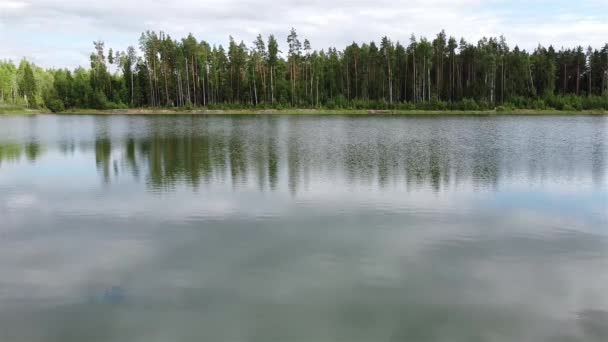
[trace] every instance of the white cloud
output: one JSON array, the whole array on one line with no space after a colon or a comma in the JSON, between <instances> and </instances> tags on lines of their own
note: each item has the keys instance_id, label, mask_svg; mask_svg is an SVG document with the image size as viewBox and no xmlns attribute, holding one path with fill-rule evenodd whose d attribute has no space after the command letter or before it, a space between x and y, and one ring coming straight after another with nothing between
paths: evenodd
<instances>
[{"instance_id":1,"label":"white cloud","mask_svg":"<svg viewBox=\"0 0 608 342\"><path fill-rule=\"evenodd\" d=\"M431 37L444 28L448 34L474 41L484 36L505 34L511 45L517 44L525 48L531 48L539 44L602 46L608 35L608 3L596 0L582 0L574 4L564 0L557 0L550 7L546 0L529 1L524 3L501 0L414 0L410 1L366 0L347 1L297 0L278 1L268 0L205 0L141 1L112 0L100 1L70 0L0 0L0 38L4 44L1 58L19 59L24 56L46 66L73 66L87 63L87 57L92 49L92 40L103 39L108 47L123 49L129 44L136 45L141 32L147 30L163 30L178 39L191 32L200 39L217 44L226 42L229 34L248 43L259 33L264 35L275 34L283 45L289 27L295 27L302 36L310 39L315 49L333 46L342 47L353 41L377 40L385 34L395 40L407 41L411 33Z\"/></svg>"},{"instance_id":2,"label":"white cloud","mask_svg":"<svg viewBox=\"0 0 608 342\"><path fill-rule=\"evenodd\" d=\"M4 0L6 1L0 2L0 9L5 11L16 10L24 8L28 5L26 3L22 1L15 1L7 0L9 1Z\"/></svg>"}]
</instances>

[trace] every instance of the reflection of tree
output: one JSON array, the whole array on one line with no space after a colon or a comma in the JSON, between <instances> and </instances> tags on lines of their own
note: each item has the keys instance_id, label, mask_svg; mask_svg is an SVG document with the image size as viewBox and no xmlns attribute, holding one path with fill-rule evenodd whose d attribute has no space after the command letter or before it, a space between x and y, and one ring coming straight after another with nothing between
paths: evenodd
<instances>
[{"instance_id":1,"label":"reflection of tree","mask_svg":"<svg viewBox=\"0 0 608 342\"><path fill-rule=\"evenodd\" d=\"M96 163L97 167L101 169L103 173L103 177L105 182L109 182L110 178L110 170L111 152L112 144L110 138L106 136L97 136L95 142L95 153Z\"/></svg>"},{"instance_id":2,"label":"reflection of tree","mask_svg":"<svg viewBox=\"0 0 608 342\"><path fill-rule=\"evenodd\" d=\"M472 168L471 172L474 185L490 185L497 186L499 177L499 171L500 167L499 160L499 149L492 145L487 145L483 146L477 146L472 156Z\"/></svg>"},{"instance_id":3,"label":"reflection of tree","mask_svg":"<svg viewBox=\"0 0 608 342\"><path fill-rule=\"evenodd\" d=\"M158 189L171 189L180 181L197 188L201 182L224 181L227 170L234 186L250 181L255 182L260 190L266 189L266 184L274 191L279 184L279 165L287 167L287 187L293 194L297 193L303 179L311 178L311 172L326 172L336 164L342 169L349 183L364 181L368 183L375 181L381 186L403 179L418 186L428 185L436 191L449 184L450 174L473 177L474 182L492 184L497 181L499 164L496 150L490 145L478 145L470 156L459 156L469 161L456 165L451 165L451 155L455 153L449 143L435 139L426 141L413 140L401 143L382 140L374 144L359 144L351 143L332 148L337 152L328 154L323 151L324 146L314 143L305 144L300 136L291 135L282 140L286 143L283 155L274 135L266 136L238 128L219 132L202 127L182 135L155 133L148 137L139 139L127 138L124 143L126 163L136 178L141 168L137 159L147 160L148 181L151 186ZM96 145L98 163L102 156L109 157L109 141L99 140ZM457 171L452 170L457 166L464 169Z\"/></svg>"},{"instance_id":4,"label":"reflection of tree","mask_svg":"<svg viewBox=\"0 0 608 342\"><path fill-rule=\"evenodd\" d=\"M276 139L273 137L268 137L267 142L267 160L266 164L268 168L268 173L270 188L273 190L277 189L278 177L279 157L277 144L276 143Z\"/></svg>"},{"instance_id":5,"label":"reflection of tree","mask_svg":"<svg viewBox=\"0 0 608 342\"><path fill-rule=\"evenodd\" d=\"M125 157L127 161L129 167L132 171L135 178L139 178L139 167L137 162L136 153L136 145L135 141L132 137L128 137L125 143Z\"/></svg>"},{"instance_id":6,"label":"reflection of tree","mask_svg":"<svg viewBox=\"0 0 608 342\"><path fill-rule=\"evenodd\" d=\"M429 160L429 175L430 183L434 191L438 192L441 188L442 183L447 185L449 184L450 162L450 157L447 152L448 150L442 141L438 139L432 139L428 142Z\"/></svg>"},{"instance_id":7,"label":"reflection of tree","mask_svg":"<svg viewBox=\"0 0 608 342\"><path fill-rule=\"evenodd\" d=\"M30 162L35 162L39 158L43 152L42 147L37 141L33 140L22 145L14 143L8 143L0 144L0 166L3 161L18 161L23 154Z\"/></svg>"},{"instance_id":8,"label":"reflection of tree","mask_svg":"<svg viewBox=\"0 0 608 342\"><path fill-rule=\"evenodd\" d=\"M592 155L592 170L591 170L593 182L598 186L604 183L606 165L605 167L605 159L608 153L605 148L606 136L606 130L605 126L601 123L593 126L594 132L593 138Z\"/></svg>"},{"instance_id":9,"label":"reflection of tree","mask_svg":"<svg viewBox=\"0 0 608 342\"><path fill-rule=\"evenodd\" d=\"M450 173L454 166L451 162L451 151L448 143L437 138L432 138L425 141L414 140L405 143L403 160L395 161L404 165L405 176L408 186L415 184L419 186L429 185L436 192L440 190L442 185L449 185Z\"/></svg>"},{"instance_id":10,"label":"reflection of tree","mask_svg":"<svg viewBox=\"0 0 608 342\"><path fill-rule=\"evenodd\" d=\"M18 144L10 143L0 143L0 166L3 161L14 161L19 160L23 152L22 146Z\"/></svg>"},{"instance_id":11,"label":"reflection of tree","mask_svg":"<svg viewBox=\"0 0 608 342\"><path fill-rule=\"evenodd\" d=\"M73 154L76 150L76 145L74 141L72 140L61 140L59 143L59 151L63 154L65 155L69 154Z\"/></svg>"},{"instance_id":12,"label":"reflection of tree","mask_svg":"<svg viewBox=\"0 0 608 342\"><path fill-rule=\"evenodd\" d=\"M39 143L35 141L30 141L32 142L28 142L25 146L25 153L29 161L30 161L34 162L39 156L41 152L41 147Z\"/></svg>"},{"instance_id":13,"label":"reflection of tree","mask_svg":"<svg viewBox=\"0 0 608 342\"><path fill-rule=\"evenodd\" d=\"M242 120L236 119L234 122L233 128L230 133L228 149L232 182L235 185L241 182L246 182L247 178L248 162L246 152L247 154L247 146L249 146L245 140L246 137L241 129Z\"/></svg>"},{"instance_id":14,"label":"reflection of tree","mask_svg":"<svg viewBox=\"0 0 608 342\"><path fill-rule=\"evenodd\" d=\"M127 149L126 156L129 161L128 164L134 175L139 171L138 159L147 160L148 182L154 189L172 189L178 182L183 182L197 189L201 182L209 183L215 177L223 178L226 168L225 142L221 135L209 132L205 127L198 127L184 134L169 133L158 131L149 136L138 140L130 139L126 141ZM232 146L235 150L231 160L235 165L242 163L241 169L246 167L245 161L238 161L237 155L242 154L243 142L233 144ZM140 154L139 158L133 154L137 152Z\"/></svg>"},{"instance_id":15,"label":"reflection of tree","mask_svg":"<svg viewBox=\"0 0 608 342\"><path fill-rule=\"evenodd\" d=\"M406 177L408 188L413 182L418 185L422 185L426 179L428 172L427 168L429 164L427 160L426 151L422 142L415 140L407 142L405 149L404 158Z\"/></svg>"},{"instance_id":16,"label":"reflection of tree","mask_svg":"<svg viewBox=\"0 0 608 342\"><path fill-rule=\"evenodd\" d=\"M231 184L235 187L255 184L260 191L286 189L295 195L305 187L301 183L311 179L336 179L351 184L369 184L386 188L404 181L408 189L430 189L437 192L463 182L479 187L496 187L501 177L534 177L539 172L528 173L531 168L561 176L565 165L555 164L556 160L574 163L582 159L591 166L584 169L590 173L595 182L602 182L605 172L605 150L603 137L592 138L593 144L579 145L571 150L561 149L558 156L553 152L550 137L518 143L505 138L496 123L467 126L456 133L447 131L439 125L431 126L422 125L423 131L411 130L404 134L399 134L399 128L387 126L386 131L376 128L370 130L355 123L342 130L342 126L328 130L313 119L269 118L192 118L188 125L166 126L159 123L148 126L146 134L128 135L122 140L112 139L106 135L98 135L95 143L96 163L108 180L113 144L123 144L114 151L122 151L120 163L136 177L144 176L149 186L155 189L169 190L182 183L196 189L203 184ZM575 151L584 151L586 155L575 157ZM518 146L531 152L519 154ZM33 156L39 147L31 145ZM289 120L286 125L279 125L283 120ZM333 121L324 122L330 126Z\"/></svg>"},{"instance_id":17,"label":"reflection of tree","mask_svg":"<svg viewBox=\"0 0 608 342\"><path fill-rule=\"evenodd\" d=\"M294 135L290 135L288 139L287 146L287 156L288 178L288 187L291 193L293 194L297 193L298 188L298 184L300 180L300 159L301 153L300 149L301 147L297 139Z\"/></svg>"}]
</instances>

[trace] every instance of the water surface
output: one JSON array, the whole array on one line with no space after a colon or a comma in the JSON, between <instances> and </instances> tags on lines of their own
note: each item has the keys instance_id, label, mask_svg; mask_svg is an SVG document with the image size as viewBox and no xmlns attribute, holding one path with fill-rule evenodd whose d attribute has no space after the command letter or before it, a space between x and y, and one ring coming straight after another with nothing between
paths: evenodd
<instances>
[{"instance_id":1,"label":"water surface","mask_svg":"<svg viewBox=\"0 0 608 342\"><path fill-rule=\"evenodd\" d=\"M0 341L148 341L434 341L443 342L608 341L608 117L517 117L180 116L37 116L0 116Z\"/></svg>"}]
</instances>

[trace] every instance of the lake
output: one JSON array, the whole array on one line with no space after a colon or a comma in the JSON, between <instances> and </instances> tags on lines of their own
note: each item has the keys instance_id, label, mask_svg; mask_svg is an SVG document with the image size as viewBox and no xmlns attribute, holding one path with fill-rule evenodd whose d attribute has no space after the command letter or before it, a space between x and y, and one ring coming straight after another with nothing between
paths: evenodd
<instances>
[{"instance_id":1,"label":"lake","mask_svg":"<svg viewBox=\"0 0 608 342\"><path fill-rule=\"evenodd\" d=\"M0 116L0 342L73 341L315 341L435 341L444 342L608 341L608 117L592 116L154 116Z\"/></svg>"}]
</instances>

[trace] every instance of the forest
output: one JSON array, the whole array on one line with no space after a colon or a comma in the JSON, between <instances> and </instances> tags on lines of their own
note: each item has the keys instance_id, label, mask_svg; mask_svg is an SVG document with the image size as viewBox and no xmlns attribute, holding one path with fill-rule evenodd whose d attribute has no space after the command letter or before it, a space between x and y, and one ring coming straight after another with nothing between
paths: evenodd
<instances>
[{"instance_id":1,"label":"forest","mask_svg":"<svg viewBox=\"0 0 608 342\"><path fill-rule=\"evenodd\" d=\"M598 48L538 46L532 51L509 46L504 37L482 39L475 43L447 36L443 30L432 39L413 36L402 42L383 37L377 42L353 43L340 50L334 47L318 50L313 49L310 40L301 38L293 27L282 47L273 34L265 38L260 35L252 43L238 42L231 36L227 45L212 45L203 40L198 40L191 34L179 41L162 32L147 31L141 34L137 47L131 45L124 52L107 48L102 40L94 42L89 66L74 69L44 69L24 59L17 64L8 60L0 61L0 105L47 109L56 112L72 109L183 108L235 109L240 108L273 108L469 110L551 109L568 111L589 109L608 110L608 44Z\"/></svg>"}]
</instances>

